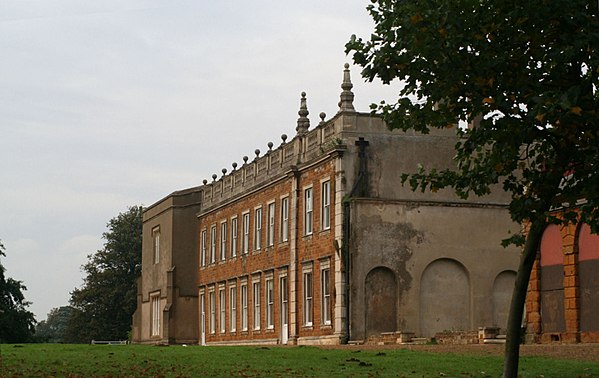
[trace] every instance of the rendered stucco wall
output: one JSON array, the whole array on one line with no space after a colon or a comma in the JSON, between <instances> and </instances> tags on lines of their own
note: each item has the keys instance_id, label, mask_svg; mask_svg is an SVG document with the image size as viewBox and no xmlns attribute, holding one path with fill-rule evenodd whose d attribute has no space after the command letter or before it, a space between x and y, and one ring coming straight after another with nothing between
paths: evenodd
<instances>
[{"instance_id":1,"label":"rendered stucco wall","mask_svg":"<svg viewBox=\"0 0 599 378\"><path fill-rule=\"evenodd\" d=\"M474 330L481 326L491 326L503 321L497 317L507 312L504 308L494 309L494 303L504 303L496 298L502 295L496 285L496 278L516 270L518 254L517 250L501 248L500 241L508 235L508 230L518 229L510 220L506 210L500 207L457 204L444 204L356 199L351 203L351 234L350 238L351 270L350 306L351 310L351 340L365 339L369 334L366 301L371 301L367 285L369 273L385 267L394 273L397 284L397 308L388 311L398 313L394 331L413 331L419 336L429 337L446 330Z\"/></svg>"}]
</instances>

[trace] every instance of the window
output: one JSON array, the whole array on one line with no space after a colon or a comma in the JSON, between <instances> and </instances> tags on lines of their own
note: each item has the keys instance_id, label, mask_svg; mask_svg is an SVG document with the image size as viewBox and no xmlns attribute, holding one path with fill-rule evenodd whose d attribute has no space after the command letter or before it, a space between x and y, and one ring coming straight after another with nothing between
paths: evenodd
<instances>
[{"instance_id":1,"label":"window","mask_svg":"<svg viewBox=\"0 0 599 378\"><path fill-rule=\"evenodd\" d=\"M266 289L266 302L267 306L266 313L266 323L267 329L274 329L274 283L272 278L270 278L265 281Z\"/></svg>"},{"instance_id":2,"label":"window","mask_svg":"<svg viewBox=\"0 0 599 378\"><path fill-rule=\"evenodd\" d=\"M245 213L244 215L243 213L243 231L242 248L242 252L246 255L249 251L249 240L250 218L249 213Z\"/></svg>"},{"instance_id":3,"label":"window","mask_svg":"<svg viewBox=\"0 0 599 378\"><path fill-rule=\"evenodd\" d=\"M210 255L210 263L215 263L216 257L216 233L217 235L216 225L211 226L211 236Z\"/></svg>"},{"instance_id":4,"label":"window","mask_svg":"<svg viewBox=\"0 0 599 378\"><path fill-rule=\"evenodd\" d=\"M322 211L321 227L323 231L324 230L330 229L330 181L326 181L322 183L322 191L321 195Z\"/></svg>"},{"instance_id":5,"label":"window","mask_svg":"<svg viewBox=\"0 0 599 378\"><path fill-rule=\"evenodd\" d=\"M287 284L287 276L281 276L280 279L280 291L281 307L280 312L281 310L281 325L288 325L288 296L287 289L288 291Z\"/></svg>"},{"instance_id":6,"label":"window","mask_svg":"<svg viewBox=\"0 0 599 378\"><path fill-rule=\"evenodd\" d=\"M225 295L226 295L225 289L226 288L222 287L219 290L219 315L220 313L219 319L220 331L221 333L225 333L226 329L226 299Z\"/></svg>"},{"instance_id":7,"label":"window","mask_svg":"<svg viewBox=\"0 0 599 378\"><path fill-rule=\"evenodd\" d=\"M161 317L160 304L160 298L159 294L151 295L151 336L160 336L160 321Z\"/></svg>"},{"instance_id":8,"label":"window","mask_svg":"<svg viewBox=\"0 0 599 378\"><path fill-rule=\"evenodd\" d=\"M216 326L216 322L215 295L214 291L209 292L210 310L210 333L215 333Z\"/></svg>"},{"instance_id":9,"label":"window","mask_svg":"<svg viewBox=\"0 0 599 378\"><path fill-rule=\"evenodd\" d=\"M275 235L275 202L268 204L268 246L272 246L274 245Z\"/></svg>"},{"instance_id":10,"label":"window","mask_svg":"<svg viewBox=\"0 0 599 378\"><path fill-rule=\"evenodd\" d=\"M235 333L236 329L236 320L237 318L236 313L237 309L236 300L236 287L233 286L229 288L230 314L230 331Z\"/></svg>"},{"instance_id":11,"label":"window","mask_svg":"<svg viewBox=\"0 0 599 378\"><path fill-rule=\"evenodd\" d=\"M313 228L313 197L312 188L305 189L304 198L304 205L305 209L304 220L304 235L308 235L312 234Z\"/></svg>"},{"instance_id":12,"label":"window","mask_svg":"<svg viewBox=\"0 0 599 378\"><path fill-rule=\"evenodd\" d=\"M260 328L260 293L260 282L254 282L253 285L253 289L254 311L254 330L259 330Z\"/></svg>"},{"instance_id":13,"label":"window","mask_svg":"<svg viewBox=\"0 0 599 378\"><path fill-rule=\"evenodd\" d=\"M200 258L200 266L205 266L206 264L206 257L207 245L206 246L207 239L206 241L207 234L206 230L203 230L201 234L201 239Z\"/></svg>"},{"instance_id":14,"label":"window","mask_svg":"<svg viewBox=\"0 0 599 378\"><path fill-rule=\"evenodd\" d=\"M220 230L220 260L223 261L226 259L226 249L227 229L227 225L226 221L222 222L221 221Z\"/></svg>"},{"instance_id":15,"label":"window","mask_svg":"<svg viewBox=\"0 0 599 378\"><path fill-rule=\"evenodd\" d=\"M290 198L286 197L281 199L281 241L286 242L284 241L288 241L288 237L289 209L288 207L289 203L289 199Z\"/></svg>"},{"instance_id":16,"label":"window","mask_svg":"<svg viewBox=\"0 0 599 378\"><path fill-rule=\"evenodd\" d=\"M237 248L238 232L238 221L237 217L231 219L231 252L230 250L231 257L235 257L237 256L237 252L238 246Z\"/></svg>"},{"instance_id":17,"label":"window","mask_svg":"<svg viewBox=\"0 0 599 378\"><path fill-rule=\"evenodd\" d=\"M241 284L241 304L242 308L241 321L241 325L242 331L247 331L248 327L248 295L247 284L243 284L242 286Z\"/></svg>"},{"instance_id":18,"label":"window","mask_svg":"<svg viewBox=\"0 0 599 378\"><path fill-rule=\"evenodd\" d=\"M255 210L254 231L254 250L260 250L261 248L261 244L262 222L262 208L258 208L256 209Z\"/></svg>"},{"instance_id":19,"label":"window","mask_svg":"<svg viewBox=\"0 0 599 378\"><path fill-rule=\"evenodd\" d=\"M304 326L311 326L313 318L313 292L312 273L311 271L307 271L303 273L304 279L303 281L304 285L304 309L303 313L304 317Z\"/></svg>"},{"instance_id":20,"label":"window","mask_svg":"<svg viewBox=\"0 0 599 378\"><path fill-rule=\"evenodd\" d=\"M159 227L157 227L152 230L153 244L154 260L154 264L158 264L160 260L160 231Z\"/></svg>"},{"instance_id":21,"label":"window","mask_svg":"<svg viewBox=\"0 0 599 378\"><path fill-rule=\"evenodd\" d=\"M322 323L326 325L331 324L330 286L330 269L326 268L321 270L321 291L322 289L321 298L322 301L321 306L321 311Z\"/></svg>"}]
</instances>

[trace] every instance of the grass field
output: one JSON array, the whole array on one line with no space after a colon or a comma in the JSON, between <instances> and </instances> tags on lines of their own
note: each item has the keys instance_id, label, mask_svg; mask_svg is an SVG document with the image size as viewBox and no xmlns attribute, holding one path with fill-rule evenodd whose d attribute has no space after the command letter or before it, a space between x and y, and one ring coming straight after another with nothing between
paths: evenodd
<instances>
[{"instance_id":1,"label":"grass field","mask_svg":"<svg viewBox=\"0 0 599 378\"><path fill-rule=\"evenodd\" d=\"M405 349L365 350L340 348L336 349L322 349L314 347L224 347L174 346L166 347L131 345L116 346L96 345L25 344L21 345L1 345L0 376L5 377L305 377L500 377L502 360L499 356L481 356L419 352ZM541 357L522 357L521 362L521 377L599 377L599 363L593 362L552 359Z\"/></svg>"}]
</instances>

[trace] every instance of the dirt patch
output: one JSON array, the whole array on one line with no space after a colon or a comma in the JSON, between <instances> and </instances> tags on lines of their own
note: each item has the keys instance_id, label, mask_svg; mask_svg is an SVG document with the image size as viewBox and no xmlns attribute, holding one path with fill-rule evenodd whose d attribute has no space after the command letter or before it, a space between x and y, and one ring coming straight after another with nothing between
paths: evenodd
<instances>
[{"instance_id":1,"label":"dirt patch","mask_svg":"<svg viewBox=\"0 0 599 378\"><path fill-rule=\"evenodd\" d=\"M407 349L417 351L446 354L492 355L502 356L504 352L504 345L472 344L467 345L364 345L345 345L323 348L338 348L362 350ZM532 344L530 345L521 345L520 352L520 356L541 356L561 359L590 361L599 362L599 344Z\"/></svg>"}]
</instances>

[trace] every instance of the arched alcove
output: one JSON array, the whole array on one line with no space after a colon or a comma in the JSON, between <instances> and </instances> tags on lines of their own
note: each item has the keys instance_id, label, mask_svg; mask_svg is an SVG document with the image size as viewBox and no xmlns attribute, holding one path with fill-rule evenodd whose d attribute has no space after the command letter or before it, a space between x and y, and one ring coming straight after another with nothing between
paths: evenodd
<instances>
[{"instance_id":1,"label":"arched alcove","mask_svg":"<svg viewBox=\"0 0 599 378\"><path fill-rule=\"evenodd\" d=\"M492 297L493 305L493 318L494 326L500 327L502 330L506 330L509 311L516 275L515 271L507 270L509 271L504 271L498 274L494 280Z\"/></svg>"},{"instance_id":2,"label":"arched alcove","mask_svg":"<svg viewBox=\"0 0 599 378\"><path fill-rule=\"evenodd\" d=\"M420 286L420 315L421 321L420 328L422 337L433 337L437 332L459 330L466 330L470 328L470 285L468 272L462 264L455 260L445 258L434 261L427 266L422 275Z\"/></svg>"},{"instance_id":3,"label":"arched alcove","mask_svg":"<svg viewBox=\"0 0 599 378\"><path fill-rule=\"evenodd\" d=\"M397 319L397 284L395 274L392 270L385 267L378 267L371 270L367 275L365 281L365 308L366 336L375 335L384 332L391 332L396 331Z\"/></svg>"}]
</instances>

